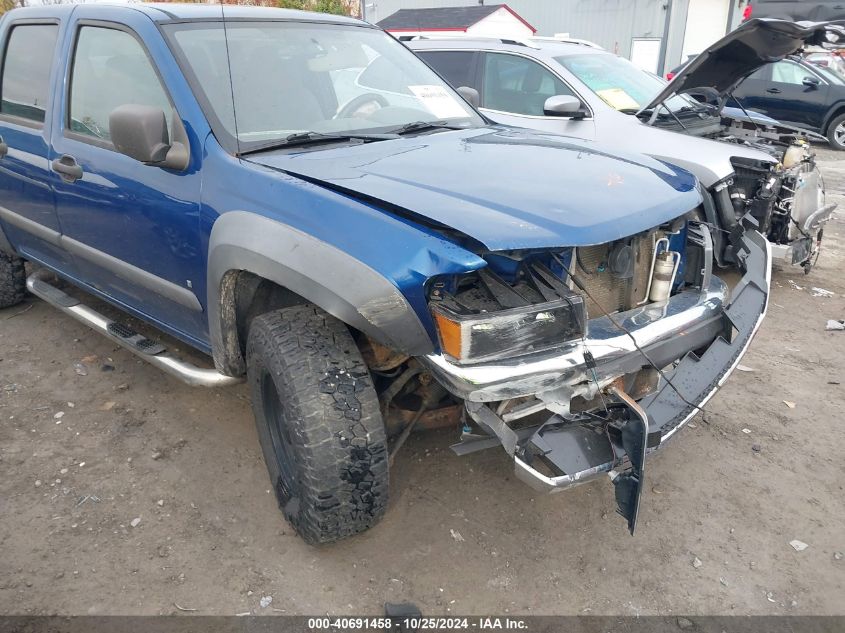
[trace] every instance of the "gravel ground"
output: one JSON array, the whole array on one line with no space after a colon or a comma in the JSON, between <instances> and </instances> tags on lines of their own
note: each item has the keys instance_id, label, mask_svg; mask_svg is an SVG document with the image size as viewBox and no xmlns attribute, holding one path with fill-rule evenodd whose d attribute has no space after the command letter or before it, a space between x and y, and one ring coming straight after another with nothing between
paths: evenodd
<instances>
[{"instance_id":1,"label":"gravel ground","mask_svg":"<svg viewBox=\"0 0 845 633\"><path fill-rule=\"evenodd\" d=\"M819 266L808 276L789 267L775 270L770 312L743 364L754 371L736 372L709 406L649 463L639 529L632 539L613 510L612 486L606 479L554 496L539 496L515 479L503 451L492 450L458 459L448 449L452 431L412 435L393 469L391 506L385 521L365 535L318 550L302 544L283 521L270 490L244 386L209 392L185 387L37 300L0 313L0 612L6 614L168 614L191 608L198 614L332 614L379 613L384 601L415 601L425 614L845 614L845 512L841 448L845 373L845 332L825 332L826 319L845 318L845 222L835 218L829 225ZM845 209L845 155L821 148L822 168L833 196ZM834 292L832 297L812 296L813 286ZM795 538L809 545L800 553L788 544ZM84 363L88 375L77 374L75 363Z\"/></svg>"}]
</instances>

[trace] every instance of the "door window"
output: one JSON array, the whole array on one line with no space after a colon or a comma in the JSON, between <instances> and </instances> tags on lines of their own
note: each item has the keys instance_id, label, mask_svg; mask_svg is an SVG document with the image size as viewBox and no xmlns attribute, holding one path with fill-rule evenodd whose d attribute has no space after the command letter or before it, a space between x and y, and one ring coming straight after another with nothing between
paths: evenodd
<instances>
[{"instance_id":1,"label":"door window","mask_svg":"<svg viewBox=\"0 0 845 633\"><path fill-rule=\"evenodd\" d=\"M0 109L0 113L27 119L40 123L44 121L49 97L50 73L58 32L58 26L53 24L33 24L13 27L9 36L3 63Z\"/></svg>"},{"instance_id":2,"label":"door window","mask_svg":"<svg viewBox=\"0 0 845 633\"><path fill-rule=\"evenodd\" d=\"M101 27L83 26L79 31L73 63L70 87L69 128L72 132L104 141L110 141L109 115L118 106L129 104L153 106L163 110L169 127L172 115L172 107L155 70L145 50L135 37L124 31Z\"/></svg>"},{"instance_id":3,"label":"door window","mask_svg":"<svg viewBox=\"0 0 845 633\"><path fill-rule=\"evenodd\" d=\"M536 62L520 56L497 53L487 53L485 58L483 84L482 107L494 110L518 114L543 116L544 112L544 103L549 97L557 95L573 95L572 91L559 79L548 70Z\"/></svg>"},{"instance_id":4,"label":"door window","mask_svg":"<svg viewBox=\"0 0 845 633\"><path fill-rule=\"evenodd\" d=\"M466 87L475 88L473 74L473 57L475 53L471 51L418 51L417 54L430 65L455 88Z\"/></svg>"},{"instance_id":5,"label":"door window","mask_svg":"<svg viewBox=\"0 0 845 633\"><path fill-rule=\"evenodd\" d=\"M782 61L774 64L772 68L772 81L782 83L797 85L802 85L805 77L813 75L810 72L798 64L790 61Z\"/></svg>"}]
</instances>

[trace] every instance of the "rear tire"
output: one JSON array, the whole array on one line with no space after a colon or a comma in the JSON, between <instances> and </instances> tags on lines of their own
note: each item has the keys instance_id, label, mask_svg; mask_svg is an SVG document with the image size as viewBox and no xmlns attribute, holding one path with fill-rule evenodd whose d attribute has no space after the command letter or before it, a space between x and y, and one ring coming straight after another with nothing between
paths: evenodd
<instances>
[{"instance_id":1,"label":"rear tire","mask_svg":"<svg viewBox=\"0 0 845 633\"><path fill-rule=\"evenodd\" d=\"M251 323L246 351L247 370L259 438L274 490L283 513L299 535L310 544L328 543L363 531L373 526L385 513L388 495L387 440L378 400L368 369L348 329L340 322L314 306L294 306L259 316Z\"/></svg>"},{"instance_id":2,"label":"rear tire","mask_svg":"<svg viewBox=\"0 0 845 633\"><path fill-rule=\"evenodd\" d=\"M25 297L25 278L24 261L16 256L0 252L0 309L14 306L22 302Z\"/></svg>"},{"instance_id":3,"label":"rear tire","mask_svg":"<svg viewBox=\"0 0 845 633\"><path fill-rule=\"evenodd\" d=\"M841 114L832 120L828 128L827 136L830 143L831 147L840 151L845 150L845 114Z\"/></svg>"}]
</instances>

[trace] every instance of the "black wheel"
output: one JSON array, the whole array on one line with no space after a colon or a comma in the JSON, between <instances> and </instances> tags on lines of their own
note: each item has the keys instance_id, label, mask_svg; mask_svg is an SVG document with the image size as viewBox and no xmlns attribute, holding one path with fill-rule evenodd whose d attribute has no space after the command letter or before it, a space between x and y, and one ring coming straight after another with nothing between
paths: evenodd
<instances>
[{"instance_id":1,"label":"black wheel","mask_svg":"<svg viewBox=\"0 0 845 633\"><path fill-rule=\"evenodd\" d=\"M11 307L20 303L25 299L25 280L24 261L15 256L0 252L0 309Z\"/></svg>"},{"instance_id":2,"label":"black wheel","mask_svg":"<svg viewBox=\"0 0 845 633\"><path fill-rule=\"evenodd\" d=\"M832 120L828 128L827 136L832 148L839 150L845 150L845 114L841 114Z\"/></svg>"},{"instance_id":3,"label":"black wheel","mask_svg":"<svg viewBox=\"0 0 845 633\"><path fill-rule=\"evenodd\" d=\"M251 323L247 346L247 369L258 433L273 487L283 514L302 538L310 544L328 543L363 531L373 526L384 515L388 494L387 440L378 400L369 372L348 329L340 322L314 306L295 306L259 316Z\"/></svg>"}]
</instances>

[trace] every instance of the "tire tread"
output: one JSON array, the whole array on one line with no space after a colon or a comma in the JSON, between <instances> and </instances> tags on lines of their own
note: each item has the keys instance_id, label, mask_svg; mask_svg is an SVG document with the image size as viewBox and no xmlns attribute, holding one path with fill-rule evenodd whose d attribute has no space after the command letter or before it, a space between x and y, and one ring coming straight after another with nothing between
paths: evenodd
<instances>
[{"instance_id":1,"label":"tire tread","mask_svg":"<svg viewBox=\"0 0 845 633\"><path fill-rule=\"evenodd\" d=\"M251 326L247 348L247 365L258 426L266 423L260 410L260 380L262 365L274 376L279 396L285 404L282 415L291 432L296 455L299 490L298 502L285 513L298 533L311 545L332 542L370 528L383 516L387 502L388 477L386 435L375 390L366 365L345 325L318 308L308 305L291 307L256 317ZM271 478L279 472L268 462ZM263 444L267 438L259 428ZM265 445L265 459L270 459ZM279 488L274 480L277 497Z\"/></svg>"},{"instance_id":2,"label":"tire tread","mask_svg":"<svg viewBox=\"0 0 845 633\"><path fill-rule=\"evenodd\" d=\"M26 295L26 285L24 261L16 256L0 252L0 309L14 306L20 304L24 299Z\"/></svg>"}]
</instances>

